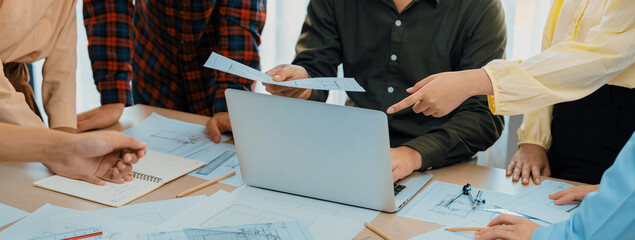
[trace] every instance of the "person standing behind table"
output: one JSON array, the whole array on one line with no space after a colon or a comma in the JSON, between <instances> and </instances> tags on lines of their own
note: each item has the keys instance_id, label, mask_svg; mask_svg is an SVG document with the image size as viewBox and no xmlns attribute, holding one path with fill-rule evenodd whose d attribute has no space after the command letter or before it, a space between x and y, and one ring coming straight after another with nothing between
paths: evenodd
<instances>
[{"instance_id":1,"label":"person standing behind table","mask_svg":"<svg viewBox=\"0 0 635 240\"><path fill-rule=\"evenodd\" d=\"M42 101L44 110L48 116L48 125L52 129L73 133L76 131L75 79L76 63L76 34L75 1L33 0L4 0L0 5L0 35L4 36L0 40L0 122L24 126L45 127L38 108L35 103L33 90L28 83L29 76L26 64L45 59L42 69Z\"/></svg>"},{"instance_id":2,"label":"person standing behind table","mask_svg":"<svg viewBox=\"0 0 635 240\"><path fill-rule=\"evenodd\" d=\"M87 32L89 44L89 55L91 59L95 82L100 93L102 106L77 116L79 131L106 127L117 122L123 111L124 106L135 104L142 104L211 116L206 126L213 142L221 141L221 132L231 131L224 94L224 90L230 88L252 90L252 81L232 75L203 67L204 63L213 51L254 68L259 68L258 46L265 19L265 0L160 1L154 0L135 1L134 5L132 0L84 0L84 22ZM132 89L129 87L132 78Z\"/></svg>"},{"instance_id":3,"label":"person standing behind table","mask_svg":"<svg viewBox=\"0 0 635 240\"><path fill-rule=\"evenodd\" d=\"M508 115L527 113L519 135L522 144L518 154L506 171L516 179L522 176L524 183L528 183L531 174L535 183L540 183L539 177L551 171L551 176L590 183L597 183L605 169L611 165L620 149L635 130L635 16L635 4L630 0L560 0L554 2L546 28L544 42L547 47L540 53L524 61L512 62L501 60L492 61L482 69L437 74L421 81L407 91L413 95L389 108L388 114L414 104L414 111L438 117L445 115L457 106L465 98L476 95L489 95L490 108L493 113ZM544 150L553 142L547 155Z\"/></svg>"},{"instance_id":4,"label":"person standing behind table","mask_svg":"<svg viewBox=\"0 0 635 240\"><path fill-rule=\"evenodd\" d=\"M355 78L367 92L361 93L347 93L353 105L376 110L384 109L406 96L405 89L425 77L444 71L478 68L494 59L503 57L506 35L502 6L498 0L477 1L467 0L358 0L350 1L328 0L312 0L309 5L308 12L296 49L297 55L292 65L281 65L268 72L276 82L310 77L336 77L338 64L343 64L344 76ZM407 110L388 117L393 173L393 182L403 178L416 170L430 170L470 159L479 151L487 149L500 137L504 123L501 117L492 115L487 108L487 101L484 96L468 98L459 108L448 116L443 118L426 117ZM265 84L271 94L325 102L329 91L292 88Z\"/></svg>"}]
</instances>

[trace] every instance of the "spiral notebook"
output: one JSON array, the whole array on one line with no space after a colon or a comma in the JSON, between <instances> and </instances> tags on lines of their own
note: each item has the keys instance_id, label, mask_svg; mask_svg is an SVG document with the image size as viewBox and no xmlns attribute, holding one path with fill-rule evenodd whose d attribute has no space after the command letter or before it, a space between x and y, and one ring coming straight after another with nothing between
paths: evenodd
<instances>
[{"instance_id":1,"label":"spiral notebook","mask_svg":"<svg viewBox=\"0 0 635 240\"><path fill-rule=\"evenodd\" d=\"M115 207L120 207L154 190L171 181L203 166L204 162L197 161L151 151L147 151L146 156L133 166L134 170L133 176L135 180L122 184L118 184L107 182L105 186L101 186L79 180L72 179L56 175L34 182L35 186L81 198L107 205Z\"/></svg>"}]
</instances>

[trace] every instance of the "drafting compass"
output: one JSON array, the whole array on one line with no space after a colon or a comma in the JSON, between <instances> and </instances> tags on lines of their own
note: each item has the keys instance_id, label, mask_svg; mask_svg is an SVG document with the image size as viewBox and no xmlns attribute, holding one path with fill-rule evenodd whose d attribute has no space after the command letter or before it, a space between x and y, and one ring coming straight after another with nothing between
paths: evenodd
<instances>
[{"instance_id":1,"label":"drafting compass","mask_svg":"<svg viewBox=\"0 0 635 240\"><path fill-rule=\"evenodd\" d=\"M448 206L454 201L463 195L467 195L470 199L472 203L472 208L477 208L475 207L479 204L485 204L485 199L482 199L482 192L483 191L479 190L476 195L476 198L473 197L471 193L471 184L467 183L467 184L463 186L462 191L449 201L446 205L446 207Z\"/></svg>"}]
</instances>

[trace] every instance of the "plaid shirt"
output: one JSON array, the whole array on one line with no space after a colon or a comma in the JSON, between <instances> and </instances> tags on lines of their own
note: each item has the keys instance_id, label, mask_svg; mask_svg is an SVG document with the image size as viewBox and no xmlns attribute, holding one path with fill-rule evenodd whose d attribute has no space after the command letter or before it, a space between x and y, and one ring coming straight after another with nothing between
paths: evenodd
<instances>
[{"instance_id":1,"label":"plaid shirt","mask_svg":"<svg viewBox=\"0 0 635 240\"><path fill-rule=\"evenodd\" d=\"M204 63L212 52L217 52L251 67L259 69L259 56L257 47L260 43L260 35L264 26L266 0L215 0L201 1L191 0L169 1L137 0L134 5L131 0L84 0L84 15L89 44L89 55L91 59L95 82L100 93L102 104L117 103L132 104L130 82L131 76L135 103L140 103L206 115L227 111L224 90L228 88L251 90L252 82L246 79L203 67Z\"/></svg>"}]
</instances>

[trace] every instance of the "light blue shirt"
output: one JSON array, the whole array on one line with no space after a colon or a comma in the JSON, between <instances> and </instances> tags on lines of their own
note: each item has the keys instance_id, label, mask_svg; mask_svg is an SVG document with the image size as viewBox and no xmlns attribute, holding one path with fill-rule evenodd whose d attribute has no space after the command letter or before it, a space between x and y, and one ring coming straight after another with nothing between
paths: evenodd
<instances>
[{"instance_id":1,"label":"light blue shirt","mask_svg":"<svg viewBox=\"0 0 635 240\"><path fill-rule=\"evenodd\" d=\"M537 228L533 233L532 240L554 239L635 239L635 133L626 144L617 157L613 165L603 174L598 191L588 194L584 199L580 207L568 220L548 226Z\"/></svg>"}]
</instances>

